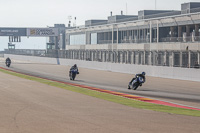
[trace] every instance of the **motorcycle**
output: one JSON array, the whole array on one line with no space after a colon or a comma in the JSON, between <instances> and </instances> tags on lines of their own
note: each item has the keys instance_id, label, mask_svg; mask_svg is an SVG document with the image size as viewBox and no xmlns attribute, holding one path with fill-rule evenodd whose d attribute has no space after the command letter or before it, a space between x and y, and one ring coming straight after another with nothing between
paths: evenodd
<instances>
[{"instance_id":1,"label":"motorcycle","mask_svg":"<svg viewBox=\"0 0 200 133\"><path fill-rule=\"evenodd\" d=\"M75 80L76 75L79 74L78 69L74 69L70 71L70 76L69 74L70 80Z\"/></svg>"},{"instance_id":2,"label":"motorcycle","mask_svg":"<svg viewBox=\"0 0 200 133\"><path fill-rule=\"evenodd\" d=\"M131 89L136 90L140 85L141 87L144 82L144 78L139 76L138 76L135 78L134 79L132 83L129 83L128 88L129 89Z\"/></svg>"},{"instance_id":3,"label":"motorcycle","mask_svg":"<svg viewBox=\"0 0 200 133\"><path fill-rule=\"evenodd\" d=\"M11 63L11 61L6 61L5 63L7 67L10 67Z\"/></svg>"}]
</instances>

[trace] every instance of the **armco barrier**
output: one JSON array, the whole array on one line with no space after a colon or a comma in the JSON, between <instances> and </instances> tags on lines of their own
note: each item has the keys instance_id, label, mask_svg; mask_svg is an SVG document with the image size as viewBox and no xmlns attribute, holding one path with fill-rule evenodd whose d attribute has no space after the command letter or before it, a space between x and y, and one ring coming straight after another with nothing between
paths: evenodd
<instances>
[{"instance_id":1,"label":"armco barrier","mask_svg":"<svg viewBox=\"0 0 200 133\"><path fill-rule=\"evenodd\" d=\"M200 69L188 68L169 67L157 66L142 65L126 64L111 63L105 62L86 61L80 60L63 59L59 58L55 58L39 57L31 56L15 55L5 54L4 57L10 57L11 59L27 61L41 63L56 64L63 65L67 65L72 66L73 64L77 64L79 67L93 69L99 70L103 70L115 72L127 73L131 74L140 73L144 70L147 74L147 76L160 77L165 78L178 79L182 80L199 81L200 83Z\"/></svg>"}]
</instances>

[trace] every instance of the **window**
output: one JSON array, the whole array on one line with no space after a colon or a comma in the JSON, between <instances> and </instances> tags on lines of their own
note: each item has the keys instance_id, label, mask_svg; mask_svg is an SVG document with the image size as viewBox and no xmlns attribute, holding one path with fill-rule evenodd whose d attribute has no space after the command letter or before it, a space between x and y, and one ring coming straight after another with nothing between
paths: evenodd
<instances>
[{"instance_id":1,"label":"window","mask_svg":"<svg viewBox=\"0 0 200 133\"><path fill-rule=\"evenodd\" d=\"M85 34L80 34L78 35L70 35L70 45L85 45L86 43L86 38Z\"/></svg>"},{"instance_id":2,"label":"window","mask_svg":"<svg viewBox=\"0 0 200 133\"><path fill-rule=\"evenodd\" d=\"M97 44L97 33L91 33L91 44Z\"/></svg>"}]
</instances>

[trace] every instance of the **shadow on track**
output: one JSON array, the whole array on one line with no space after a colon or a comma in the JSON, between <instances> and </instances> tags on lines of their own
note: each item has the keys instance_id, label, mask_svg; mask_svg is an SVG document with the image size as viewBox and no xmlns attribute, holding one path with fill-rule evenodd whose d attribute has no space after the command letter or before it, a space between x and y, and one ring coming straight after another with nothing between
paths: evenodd
<instances>
[{"instance_id":1,"label":"shadow on track","mask_svg":"<svg viewBox=\"0 0 200 133\"><path fill-rule=\"evenodd\" d=\"M75 78L74 82L81 82L85 83L85 81L83 80L76 80ZM71 81L73 81L72 79Z\"/></svg>"}]
</instances>

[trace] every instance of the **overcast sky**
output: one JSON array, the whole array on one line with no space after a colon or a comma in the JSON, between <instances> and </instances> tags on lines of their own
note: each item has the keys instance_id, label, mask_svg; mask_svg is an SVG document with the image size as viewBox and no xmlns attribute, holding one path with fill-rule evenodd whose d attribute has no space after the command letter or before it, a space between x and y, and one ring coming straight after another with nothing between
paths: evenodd
<instances>
[{"instance_id":1,"label":"overcast sky","mask_svg":"<svg viewBox=\"0 0 200 133\"><path fill-rule=\"evenodd\" d=\"M109 16L111 11L113 12L113 15L119 15L123 9L124 14L131 15L137 15L139 10L154 10L155 8L158 10L181 10L181 3L190 2L200 2L200 0L156 0L156 7L155 4L155 0L0 0L0 27L43 27L52 26L55 24L68 24L68 17L71 16L72 18L72 23L74 23L74 18L77 17L76 25L84 25L85 20L96 19L105 19ZM24 49L22 48L29 49L27 48L34 49L45 49L46 38L28 38L30 39L23 38L21 43L15 43L17 48ZM8 38L6 37L0 37L0 50L7 48Z\"/></svg>"},{"instance_id":2,"label":"overcast sky","mask_svg":"<svg viewBox=\"0 0 200 133\"><path fill-rule=\"evenodd\" d=\"M72 23L75 17L77 18L76 25L84 25L85 20L96 19L106 19L110 15L110 11L112 11L114 16L120 13L122 9L126 15L126 8L128 15L137 15L139 10L151 9L155 9L155 0L0 0L0 27L41 27L52 26L56 23L60 23L67 24L68 22L68 16L72 16ZM193 1L194 2L200 2L200 0L156 0L156 9L163 10L181 10L181 3L189 2ZM127 3L127 8L125 7Z\"/></svg>"}]
</instances>

